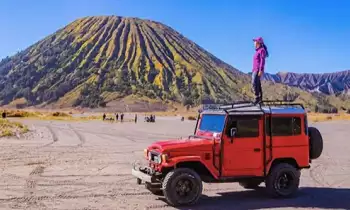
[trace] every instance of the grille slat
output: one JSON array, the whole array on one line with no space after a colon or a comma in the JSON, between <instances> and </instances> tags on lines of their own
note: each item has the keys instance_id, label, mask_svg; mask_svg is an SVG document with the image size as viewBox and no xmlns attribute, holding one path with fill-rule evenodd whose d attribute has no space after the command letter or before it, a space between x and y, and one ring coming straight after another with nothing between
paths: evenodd
<instances>
[{"instance_id":1,"label":"grille slat","mask_svg":"<svg viewBox=\"0 0 350 210\"><path fill-rule=\"evenodd\" d=\"M158 163L158 160L160 157L159 153L154 151L150 151L149 153L150 159L151 162Z\"/></svg>"}]
</instances>

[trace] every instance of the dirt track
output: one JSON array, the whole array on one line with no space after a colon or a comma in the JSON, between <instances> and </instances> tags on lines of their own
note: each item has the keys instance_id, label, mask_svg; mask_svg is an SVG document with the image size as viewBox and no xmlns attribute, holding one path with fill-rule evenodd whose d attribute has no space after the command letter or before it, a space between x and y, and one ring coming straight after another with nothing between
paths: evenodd
<instances>
[{"instance_id":1,"label":"dirt track","mask_svg":"<svg viewBox=\"0 0 350 210\"><path fill-rule=\"evenodd\" d=\"M132 123L74 122L24 121L36 132L22 139L0 139L1 144L0 157L0 209L7 209L101 209L172 209L160 198L151 194L143 186L137 186L134 178L130 175L131 165L135 160L142 158L144 148L154 140L174 137L185 136L193 132L194 122L158 118L156 124L140 122L136 124ZM322 157L314 162L311 170L303 170L302 175L300 192L297 198L285 200L277 200L269 199L264 193L264 189L253 191L244 190L237 183L204 185L204 194L199 204L191 209L291 209L295 208L340 209L350 209L350 151L349 134L350 122L324 122L316 125L322 133L325 141L325 149Z\"/></svg>"}]
</instances>

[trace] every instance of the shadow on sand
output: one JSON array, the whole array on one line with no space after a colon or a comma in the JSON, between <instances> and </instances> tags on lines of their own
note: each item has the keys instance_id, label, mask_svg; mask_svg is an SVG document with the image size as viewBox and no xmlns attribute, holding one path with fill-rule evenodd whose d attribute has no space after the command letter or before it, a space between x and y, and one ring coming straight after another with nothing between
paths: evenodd
<instances>
[{"instance_id":1,"label":"shadow on sand","mask_svg":"<svg viewBox=\"0 0 350 210\"><path fill-rule=\"evenodd\" d=\"M265 188L261 188L256 190L238 192L216 193L220 196L209 197L204 194L196 205L189 207L176 208L180 209L202 210L217 209L223 210L228 209L258 209L281 208L310 208L333 209L350 209L350 189L346 188L326 188L304 187L299 190L297 195L293 198L285 199L272 199L267 196L265 192ZM160 198L164 201L166 199Z\"/></svg>"}]
</instances>

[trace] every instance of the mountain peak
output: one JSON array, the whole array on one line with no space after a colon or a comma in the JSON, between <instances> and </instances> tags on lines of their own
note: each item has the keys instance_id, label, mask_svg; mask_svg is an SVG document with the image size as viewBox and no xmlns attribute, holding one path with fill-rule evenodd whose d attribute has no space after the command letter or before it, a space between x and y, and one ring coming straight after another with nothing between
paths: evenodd
<instances>
[{"instance_id":1,"label":"mountain peak","mask_svg":"<svg viewBox=\"0 0 350 210\"><path fill-rule=\"evenodd\" d=\"M32 105L52 103L59 101L63 104L87 106L96 106L100 103L112 101L132 94L165 101L166 100L198 104L203 98L210 98L214 100L228 100L238 99L244 96L238 91L247 78L245 74L226 64L199 46L176 31L165 25L154 21L130 17L110 16L92 16L78 19L18 54L0 63L0 74L9 77L8 81L0 77L0 88L9 87L0 96L3 105L19 98L24 98ZM237 92L234 96L231 91Z\"/></svg>"},{"instance_id":2,"label":"mountain peak","mask_svg":"<svg viewBox=\"0 0 350 210\"><path fill-rule=\"evenodd\" d=\"M109 15L101 15L99 16L87 16L77 19L74 21L72 23L84 21L111 21L120 20L129 22L140 23L146 23L150 24L152 23L161 25L165 27L170 27L166 25L157 21L149 19L144 19L137 17L127 16Z\"/></svg>"},{"instance_id":3,"label":"mountain peak","mask_svg":"<svg viewBox=\"0 0 350 210\"><path fill-rule=\"evenodd\" d=\"M291 86L300 88L309 91L318 90L323 93L329 95L336 94L340 94L346 92L350 89L350 70L341 71L330 73L303 73L283 72L279 72L275 75L271 74L265 77L266 80Z\"/></svg>"}]
</instances>

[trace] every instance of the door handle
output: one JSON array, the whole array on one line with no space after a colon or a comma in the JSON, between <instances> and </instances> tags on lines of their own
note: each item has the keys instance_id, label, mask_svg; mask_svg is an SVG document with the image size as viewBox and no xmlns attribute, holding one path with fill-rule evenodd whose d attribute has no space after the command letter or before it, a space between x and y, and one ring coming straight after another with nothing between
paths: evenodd
<instances>
[{"instance_id":1,"label":"door handle","mask_svg":"<svg viewBox=\"0 0 350 210\"><path fill-rule=\"evenodd\" d=\"M259 148L254 148L254 152L260 152L262 150Z\"/></svg>"}]
</instances>

